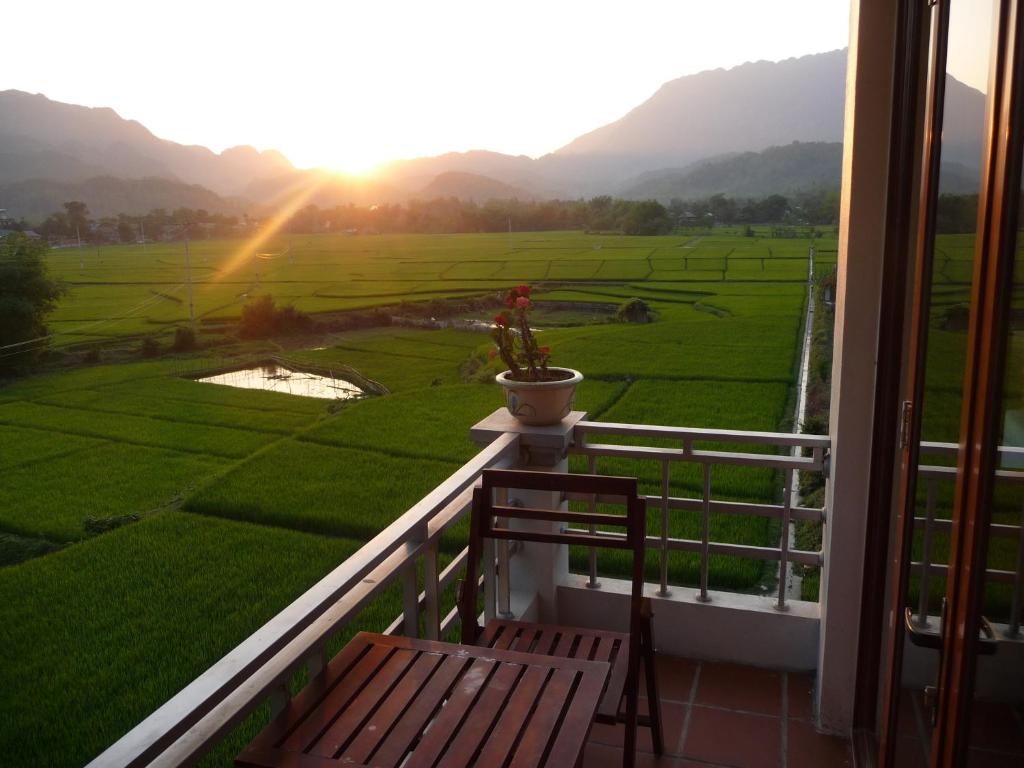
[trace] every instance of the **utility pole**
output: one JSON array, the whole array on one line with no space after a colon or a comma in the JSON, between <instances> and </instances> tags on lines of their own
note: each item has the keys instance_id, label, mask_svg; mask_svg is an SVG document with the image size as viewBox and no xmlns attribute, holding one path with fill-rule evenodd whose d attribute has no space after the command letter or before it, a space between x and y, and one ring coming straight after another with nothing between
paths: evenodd
<instances>
[{"instance_id":1,"label":"utility pole","mask_svg":"<svg viewBox=\"0 0 1024 768\"><path fill-rule=\"evenodd\" d=\"M185 254L188 290L189 312L190 325L193 331L195 330L195 319L193 297L193 292L192 277L190 259L189 239L188 232L188 223L185 226Z\"/></svg>"},{"instance_id":2,"label":"utility pole","mask_svg":"<svg viewBox=\"0 0 1024 768\"><path fill-rule=\"evenodd\" d=\"M82 251L82 243L80 235L80 229L79 225L76 225L76 231L77 245L80 257L80 270L84 270L84 255Z\"/></svg>"}]
</instances>

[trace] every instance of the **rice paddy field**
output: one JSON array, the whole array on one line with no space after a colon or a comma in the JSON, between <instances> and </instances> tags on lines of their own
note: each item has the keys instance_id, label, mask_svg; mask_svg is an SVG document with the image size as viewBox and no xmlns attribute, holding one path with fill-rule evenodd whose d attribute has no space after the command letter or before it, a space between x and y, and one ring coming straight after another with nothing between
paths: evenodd
<instances>
[{"instance_id":1,"label":"rice paddy field","mask_svg":"<svg viewBox=\"0 0 1024 768\"><path fill-rule=\"evenodd\" d=\"M704 235L629 237L558 233L428 236L298 236L277 238L254 252L238 241L192 243L193 296L206 350L148 360L118 358L39 374L0 386L0 644L6 656L0 671L0 753L10 765L72 766L84 764L325 574L476 453L467 430L501 405L485 334L454 328L430 330L393 326L319 335L311 344L267 342L230 343L213 329L237 317L248 298L264 293L313 315L438 298L480 297L525 281L534 285L554 363L584 371L576 407L601 420L683 426L788 431L791 427L805 300L809 241L715 231ZM147 335L165 341L188 317L188 285L180 243L52 252L51 267L72 289L52 318L53 347L73 357L94 341L120 342ZM351 367L386 387L388 394L344 403L202 383L182 375L223 363L225 358L269 354L320 367ZM732 467L715 475L715 498L772 502L782 490L773 472ZM713 559L710 586L755 593L773 587L776 568L763 562ZM718 540L767 545L778 543L778 524L765 518L713 519L711 535ZM623 324L593 311L595 305L615 307L634 296L646 300L656 317L650 324ZM382 629L401 611L393 593L376 602L352 628ZM636 475L650 489L661 482L658 466L607 458L598 471ZM260 711L207 763L221 766L267 716ZM697 496L701 488L696 468L682 467L671 476L674 494ZM694 583L696 562L680 554L670 564L673 583ZM835 240L815 239L818 268L829 271L835 260ZM672 520L672 535L695 536L697 517L680 514ZM953 291L962 290L960 260L952 258L943 273ZM462 546L457 535L443 546L447 557Z\"/></svg>"}]
</instances>

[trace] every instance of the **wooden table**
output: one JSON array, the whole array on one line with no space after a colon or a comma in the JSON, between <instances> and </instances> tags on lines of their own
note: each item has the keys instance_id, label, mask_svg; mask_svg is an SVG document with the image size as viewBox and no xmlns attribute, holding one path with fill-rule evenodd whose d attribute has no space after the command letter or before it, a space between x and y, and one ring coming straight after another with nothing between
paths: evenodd
<instances>
[{"instance_id":1,"label":"wooden table","mask_svg":"<svg viewBox=\"0 0 1024 768\"><path fill-rule=\"evenodd\" d=\"M583 750L611 666L606 663L371 634L360 632L239 756L235 764L252 768L335 768L339 766L400 766L436 766L548 766L559 768L575 766Z\"/></svg>"}]
</instances>

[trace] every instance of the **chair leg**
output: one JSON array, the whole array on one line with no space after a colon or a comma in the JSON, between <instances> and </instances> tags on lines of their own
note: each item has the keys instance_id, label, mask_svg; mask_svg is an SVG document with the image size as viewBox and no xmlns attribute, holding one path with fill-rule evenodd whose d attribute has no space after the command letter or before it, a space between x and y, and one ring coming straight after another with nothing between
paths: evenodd
<instances>
[{"instance_id":1,"label":"chair leg","mask_svg":"<svg viewBox=\"0 0 1024 768\"><path fill-rule=\"evenodd\" d=\"M625 729L623 751L623 768L634 768L636 757L637 725L638 717L638 680L635 680L632 686L627 685L626 702L626 715L624 723Z\"/></svg>"},{"instance_id":2,"label":"chair leg","mask_svg":"<svg viewBox=\"0 0 1024 768\"><path fill-rule=\"evenodd\" d=\"M641 657L645 672L647 692L648 712L653 747L655 754L662 755L664 751L660 699L657 687L657 679L651 625L650 620L643 622L643 629L641 633Z\"/></svg>"}]
</instances>

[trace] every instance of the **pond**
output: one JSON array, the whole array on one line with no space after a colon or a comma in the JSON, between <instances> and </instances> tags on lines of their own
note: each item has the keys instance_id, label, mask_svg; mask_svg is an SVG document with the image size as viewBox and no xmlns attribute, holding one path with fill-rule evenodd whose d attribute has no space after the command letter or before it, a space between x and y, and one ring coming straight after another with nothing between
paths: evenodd
<instances>
[{"instance_id":1,"label":"pond","mask_svg":"<svg viewBox=\"0 0 1024 768\"><path fill-rule=\"evenodd\" d=\"M292 370L275 363L262 363L252 367L225 372L196 379L200 382L217 384L241 388L272 391L301 396L328 399L351 399L360 397L366 394L362 389L347 380L301 371Z\"/></svg>"}]
</instances>

